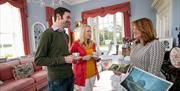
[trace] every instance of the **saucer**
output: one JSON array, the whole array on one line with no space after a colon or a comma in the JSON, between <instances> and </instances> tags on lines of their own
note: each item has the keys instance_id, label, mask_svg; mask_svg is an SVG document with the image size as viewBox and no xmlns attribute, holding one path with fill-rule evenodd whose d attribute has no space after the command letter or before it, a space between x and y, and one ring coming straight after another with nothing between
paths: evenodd
<instances>
[{"instance_id":1,"label":"saucer","mask_svg":"<svg viewBox=\"0 0 180 91\"><path fill-rule=\"evenodd\" d=\"M98 58L100 57L96 55L92 55L92 57Z\"/></svg>"},{"instance_id":2,"label":"saucer","mask_svg":"<svg viewBox=\"0 0 180 91\"><path fill-rule=\"evenodd\" d=\"M72 59L77 60L78 60L83 57L77 57Z\"/></svg>"}]
</instances>

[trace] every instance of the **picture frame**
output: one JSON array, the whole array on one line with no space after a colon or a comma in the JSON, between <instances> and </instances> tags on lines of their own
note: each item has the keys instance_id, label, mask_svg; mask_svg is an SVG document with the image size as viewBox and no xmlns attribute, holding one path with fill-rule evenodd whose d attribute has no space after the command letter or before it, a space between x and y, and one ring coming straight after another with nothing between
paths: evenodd
<instances>
[{"instance_id":1,"label":"picture frame","mask_svg":"<svg viewBox=\"0 0 180 91\"><path fill-rule=\"evenodd\" d=\"M141 69L134 66L133 66L131 70L128 74L128 75L121 83L121 84L126 90L131 91L168 91L173 84L173 83L161 78L156 76Z\"/></svg>"},{"instance_id":2,"label":"picture frame","mask_svg":"<svg viewBox=\"0 0 180 91\"><path fill-rule=\"evenodd\" d=\"M46 28L44 24L40 22L36 22L32 24L32 37L33 41L32 39L33 43L33 51L35 52L38 46L39 40L40 42L40 37L42 33L43 32L44 32Z\"/></svg>"}]
</instances>

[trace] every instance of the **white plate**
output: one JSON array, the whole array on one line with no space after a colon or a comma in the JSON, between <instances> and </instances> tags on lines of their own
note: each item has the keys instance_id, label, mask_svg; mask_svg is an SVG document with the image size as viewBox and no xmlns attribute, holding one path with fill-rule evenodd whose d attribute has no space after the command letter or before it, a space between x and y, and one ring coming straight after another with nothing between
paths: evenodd
<instances>
[{"instance_id":1,"label":"white plate","mask_svg":"<svg viewBox=\"0 0 180 91\"><path fill-rule=\"evenodd\" d=\"M92 55L92 57L97 58L98 58L100 57L96 55Z\"/></svg>"},{"instance_id":2,"label":"white plate","mask_svg":"<svg viewBox=\"0 0 180 91\"><path fill-rule=\"evenodd\" d=\"M176 47L175 47L171 50L170 54L170 58L172 65L176 67L176 68L180 68L180 48Z\"/></svg>"}]
</instances>

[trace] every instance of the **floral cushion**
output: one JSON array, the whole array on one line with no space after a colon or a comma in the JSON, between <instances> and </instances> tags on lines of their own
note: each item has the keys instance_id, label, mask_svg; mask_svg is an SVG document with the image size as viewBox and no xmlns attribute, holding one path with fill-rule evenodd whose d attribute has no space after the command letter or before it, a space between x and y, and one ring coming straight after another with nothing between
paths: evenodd
<instances>
[{"instance_id":1,"label":"floral cushion","mask_svg":"<svg viewBox=\"0 0 180 91\"><path fill-rule=\"evenodd\" d=\"M32 63L34 68L34 71L38 71L42 69L42 66L37 66L34 62L34 57L32 56L23 56L25 57L21 57L21 58L20 64Z\"/></svg>"},{"instance_id":2,"label":"floral cushion","mask_svg":"<svg viewBox=\"0 0 180 91\"><path fill-rule=\"evenodd\" d=\"M16 80L19 79L25 78L32 74L34 72L33 65L32 63L28 63L24 64L18 65L14 67L13 72L14 77Z\"/></svg>"}]
</instances>

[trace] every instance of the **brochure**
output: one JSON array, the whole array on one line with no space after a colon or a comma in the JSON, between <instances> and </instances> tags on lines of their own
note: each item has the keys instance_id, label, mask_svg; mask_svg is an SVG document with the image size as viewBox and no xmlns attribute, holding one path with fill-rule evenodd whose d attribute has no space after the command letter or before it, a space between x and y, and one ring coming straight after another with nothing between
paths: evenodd
<instances>
[{"instance_id":1,"label":"brochure","mask_svg":"<svg viewBox=\"0 0 180 91\"><path fill-rule=\"evenodd\" d=\"M121 85L129 91L168 91L170 87L171 87L173 83L163 79L152 74L142 70L139 68L133 66L131 70L128 74L128 75L121 83Z\"/></svg>"},{"instance_id":2,"label":"brochure","mask_svg":"<svg viewBox=\"0 0 180 91\"><path fill-rule=\"evenodd\" d=\"M128 70L130 66L129 64L112 64L109 68L109 70L121 73L126 73Z\"/></svg>"}]
</instances>

